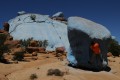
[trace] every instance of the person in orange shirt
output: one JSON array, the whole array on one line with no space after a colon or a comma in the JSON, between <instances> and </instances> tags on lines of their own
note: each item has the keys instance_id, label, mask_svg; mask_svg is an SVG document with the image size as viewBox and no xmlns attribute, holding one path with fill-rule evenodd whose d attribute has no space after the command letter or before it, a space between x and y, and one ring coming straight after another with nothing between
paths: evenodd
<instances>
[{"instance_id":1,"label":"person in orange shirt","mask_svg":"<svg viewBox=\"0 0 120 80\"><path fill-rule=\"evenodd\" d=\"M100 55L101 51L100 46L98 42L93 41L91 44L90 49L91 49L93 54L92 55L90 62L92 64L96 62L97 60L99 66L100 64L101 56Z\"/></svg>"},{"instance_id":2,"label":"person in orange shirt","mask_svg":"<svg viewBox=\"0 0 120 80\"><path fill-rule=\"evenodd\" d=\"M101 53L100 46L98 42L92 42L90 47L92 50L94 54L100 54Z\"/></svg>"}]
</instances>

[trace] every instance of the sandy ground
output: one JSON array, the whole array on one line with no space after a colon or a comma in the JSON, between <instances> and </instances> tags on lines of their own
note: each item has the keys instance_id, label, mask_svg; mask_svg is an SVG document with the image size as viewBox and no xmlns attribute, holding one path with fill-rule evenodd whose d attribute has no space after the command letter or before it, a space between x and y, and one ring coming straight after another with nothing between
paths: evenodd
<instances>
[{"instance_id":1,"label":"sandy ground","mask_svg":"<svg viewBox=\"0 0 120 80\"><path fill-rule=\"evenodd\" d=\"M108 58L109 62L109 65L111 69L112 70L108 72L104 71L96 72L90 71L79 69L74 68L67 66L67 60L65 59L62 61L50 54L41 54L38 56L38 60L33 61L29 62L20 62L17 64L6 64L0 63L0 80L31 80L30 78L31 74L35 74L37 75L37 79L32 79L35 80L120 80L120 57L110 57ZM47 74L49 69L58 69L63 72L64 72L64 75L62 76L57 76L53 75L49 76Z\"/></svg>"}]
</instances>

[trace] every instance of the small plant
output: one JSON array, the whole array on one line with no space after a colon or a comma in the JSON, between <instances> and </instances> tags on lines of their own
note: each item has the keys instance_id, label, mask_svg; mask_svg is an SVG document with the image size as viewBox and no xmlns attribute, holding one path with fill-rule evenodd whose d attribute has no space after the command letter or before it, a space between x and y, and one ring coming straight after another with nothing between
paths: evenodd
<instances>
[{"instance_id":1,"label":"small plant","mask_svg":"<svg viewBox=\"0 0 120 80\"><path fill-rule=\"evenodd\" d=\"M1 33L0 34L0 61L3 62L1 61L5 58L3 56L4 52L8 51L7 45L6 47L4 44L4 43L7 37L7 34Z\"/></svg>"},{"instance_id":2,"label":"small plant","mask_svg":"<svg viewBox=\"0 0 120 80\"><path fill-rule=\"evenodd\" d=\"M43 47L45 47L45 49L48 45L48 40L44 40L43 43Z\"/></svg>"},{"instance_id":3,"label":"small plant","mask_svg":"<svg viewBox=\"0 0 120 80\"><path fill-rule=\"evenodd\" d=\"M33 80L37 79L39 77L35 74L31 74L30 79Z\"/></svg>"},{"instance_id":4,"label":"small plant","mask_svg":"<svg viewBox=\"0 0 120 80\"><path fill-rule=\"evenodd\" d=\"M39 41L39 47L45 47L45 49L48 45L48 40L44 40L44 41L39 40L38 43Z\"/></svg>"},{"instance_id":5,"label":"small plant","mask_svg":"<svg viewBox=\"0 0 120 80\"><path fill-rule=\"evenodd\" d=\"M115 56L119 56L120 54L120 46L118 42L119 41L114 40L116 39L111 39L110 41L110 45L108 51L112 53L114 57Z\"/></svg>"},{"instance_id":6,"label":"small plant","mask_svg":"<svg viewBox=\"0 0 120 80\"><path fill-rule=\"evenodd\" d=\"M37 15L32 15L30 16L31 20L33 20L35 23L36 16Z\"/></svg>"},{"instance_id":7,"label":"small plant","mask_svg":"<svg viewBox=\"0 0 120 80\"><path fill-rule=\"evenodd\" d=\"M25 47L28 47L30 43L31 40L32 42L33 38L28 38L27 40L23 39L25 40L21 40L21 45Z\"/></svg>"},{"instance_id":8,"label":"small plant","mask_svg":"<svg viewBox=\"0 0 120 80\"><path fill-rule=\"evenodd\" d=\"M24 52L19 52L15 53L15 54L13 58L15 60L22 61L24 57Z\"/></svg>"},{"instance_id":9,"label":"small plant","mask_svg":"<svg viewBox=\"0 0 120 80\"><path fill-rule=\"evenodd\" d=\"M21 40L21 45L24 47L28 47L29 46L31 41L35 39L31 38L28 38L27 40L23 39L25 40ZM48 45L48 40L44 40L42 41L43 40L38 40L38 47L45 47L45 49Z\"/></svg>"},{"instance_id":10,"label":"small plant","mask_svg":"<svg viewBox=\"0 0 120 80\"><path fill-rule=\"evenodd\" d=\"M63 76L64 74L64 72L63 72L58 69L49 69L47 75L49 76L53 75L58 76Z\"/></svg>"},{"instance_id":11,"label":"small plant","mask_svg":"<svg viewBox=\"0 0 120 80\"><path fill-rule=\"evenodd\" d=\"M7 37L7 35L3 33L0 33L0 45L4 45L3 44L5 41Z\"/></svg>"},{"instance_id":12,"label":"small plant","mask_svg":"<svg viewBox=\"0 0 120 80\"><path fill-rule=\"evenodd\" d=\"M43 41L40 40L38 41L39 47L43 47L42 46Z\"/></svg>"}]
</instances>

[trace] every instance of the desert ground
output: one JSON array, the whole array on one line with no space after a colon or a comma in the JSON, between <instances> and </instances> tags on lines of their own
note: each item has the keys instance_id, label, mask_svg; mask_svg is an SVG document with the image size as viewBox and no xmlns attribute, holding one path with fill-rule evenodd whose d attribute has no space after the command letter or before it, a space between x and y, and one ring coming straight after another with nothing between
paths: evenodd
<instances>
[{"instance_id":1,"label":"desert ground","mask_svg":"<svg viewBox=\"0 0 120 80\"><path fill-rule=\"evenodd\" d=\"M40 53L39 55L38 53L38 59L36 60L32 60L28 62L22 61L17 63L7 64L0 63L0 80L120 80L120 57L108 57L109 65L109 67L112 69L109 72L105 71L101 71L97 72L85 70L76 68L71 68L73 67L68 66L68 63L65 57L66 56L59 57L55 57L55 55L51 53L49 54ZM58 69L64 74L60 75L58 74L60 73L56 73L59 75L48 75L48 70L50 69ZM36 78L31 78L29 77L33 74L37 75L36 76Z\"/></svg>"}]
</instances>

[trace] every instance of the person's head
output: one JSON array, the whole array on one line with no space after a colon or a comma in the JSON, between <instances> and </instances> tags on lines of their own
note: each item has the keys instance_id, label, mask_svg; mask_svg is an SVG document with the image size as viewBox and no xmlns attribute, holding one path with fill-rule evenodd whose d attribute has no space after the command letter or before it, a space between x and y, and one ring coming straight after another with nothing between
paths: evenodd
<instances>
[{"instance_id":1,"label":"person's head","mask_svg":"<svg viewBox=\"0 0 120 80\"><path fill-rule=\"evenodd\" d=\"M92 40L91 45L93 45L97 42L93 41Z\"/></svg>"}]
</instances>

